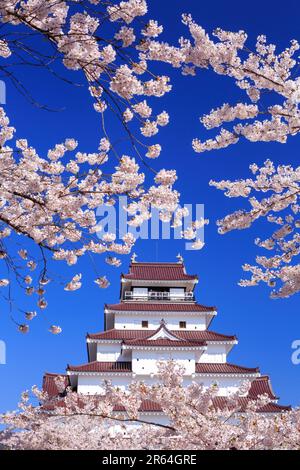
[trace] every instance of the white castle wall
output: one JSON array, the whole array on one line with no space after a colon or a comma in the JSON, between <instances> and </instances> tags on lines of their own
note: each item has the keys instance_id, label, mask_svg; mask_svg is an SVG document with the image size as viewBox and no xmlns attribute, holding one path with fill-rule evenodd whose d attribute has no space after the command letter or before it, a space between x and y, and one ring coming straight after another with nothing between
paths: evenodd
<instances>
[{"instance_id":1,"label":"white castle wall","mask_svg":"<svg viewBox=\"0 0 300 470\"><path fill-rule=\"evenodd\" d=\"M191 370L192 364L199 363L225 363L227 359L226 344L217 345L208 343L206 351L177 351L182 358L184 354L187 360L192 359L189 363L188 370ZM121 343L97 343L97 361L104 362L127 361L132 361L131 350L123 350L121 355ZM169 360L171 356L175 358L174 353L171 354L167 351L162 351L159 353L153 352L153 359L151 355L151 351L135 351L140 353L136 356L142 358L145 360L149 359L151 361L146 364L148 365L143 364L147 373L151 373L156 361L159 359Z\"/></svg>"},{"instance_id":2,"label":"white castle wall","mask_svg":"<svg viewBox=\"0 0 300 470\"><path fill-rule=\"evenodd\" d=\"M195 370L195 356L193 351L175 350L171 352L170 351L132 350L132 369L133 373L140 374L145 374L145 375L157 372L157 361L163 360L167 361L170 360L174 360L180 365L184 367L187 375L191 375Z\"/></svg>"},{"instance_id":3,"label":"white castle wall","mask_svg":"<svg viewBox=\"0 0 300 470\"><path fill-rule=\"evenodd\" d=\"M160 325L162 317L165 320L167 328L171 330L182 330L179 326L179 321L186 321L186 329L191 330L202 330L202 331L206 329L206 320L205 315L194 316L179 312L175 314L168 312L167 314L161 313L161 315L152 316L148 316L146 312L141 312L141 315L127 315L119 314L115 315L115 321L114 328L119 329L126 329L133 330L142 329L141 324L142 320L148 320L148 330L156 330Z\"/></svg>"},{"instance_id":4,"label":"white castle wall","mask_svg":"<svg viewBox=\"0 0 300 470\"><path fill-rule=\"evenodd\" d=\"M205 377L196 375L193 381L199 384L203 384L205 388L207 388L216 383L219 387L217 395L224 396L228 395L235 392L239 389L243 382L247 380L246 378L234 377Z\"/></svg>"},{"instance_id":5,"label":"white castle wall","mask_svg":"<svg viewBox=\"0 0 300 470\"><path fill-rule=\"evenodd\" d=\"M207 348L199 358L200 359L196 361L202 363L225 363L227 359L226 344L222 344L218 345L208 343Z\"/></svg>"},{"instance_id":6,"label":"white castle wall","mask_svg":"<svg viewBox=\"0 0 300 470\"><path fill-rule=\"evenodd\" d=\"M103 384L105 380L110 380L114 385L124 389L128 387L132 380L132 378L127 376L115 375L111 374L111 376L106 375L104 378L104 376L78 375L78 385L77 389L78 393L87 394L99 394L103 393L104 389Z\"/></svg>"},{"instance_id":7,"label":"white castle wall","mask_svg":"<svg viewBox=\"0 0 300 470\"><path fill-rule=\"evenodd\" d=\"M149 413L141 413L139 414L139 418L140 420L152 423L154 422L158 424L165 425L171 424L170 423L170 421L167 416L162 413L156 413L158 412L151 413L147 412ZM140 426L142 424L133 422L127 424L126 427L129 430L134 429ZM116 425L112 431L113 432L115 431L120 432L124 431L121 427L120 425Z\"/></svg>"},{"instance_id":8,"label":"white castle wall","mask_svg":"<svg viewBox=\"0 0 300 470\"><path fill-rule=\"evenodd\" d=\"M122 358L121 351L121 345L118 343L97 343L97 359L95 360L102 362L113 362L121 360L125 360Z\"/></svg>"},{"instance_id":9,"label":"white castle wall","mask_svg":"<svg viewBox=\"0 0 300 470\"><path fill-rule=\"evenodd\" d=\"M138 375L132 377L112 374L104 376L78 375L78 393L87 394L100 394L104 392L103 384L104 380L110 380L113 385L122 389L126 389L132 381L142 381L149 385L157 383L157 377ZM216 383L219 385L218 395L225 396L238 390L240 386L246 379L238 377L205 377L197 375L194 377L185 377L183 381L184 386L191 384L191 381L204 385L204 387L208 387Z\"/></svg>"}]
</instances>

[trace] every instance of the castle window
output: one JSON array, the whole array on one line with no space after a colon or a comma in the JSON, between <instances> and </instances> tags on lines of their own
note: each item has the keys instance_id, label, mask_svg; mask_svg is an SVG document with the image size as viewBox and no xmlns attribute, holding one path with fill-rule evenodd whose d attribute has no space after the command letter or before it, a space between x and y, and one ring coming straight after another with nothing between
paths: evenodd
<instances>
[{"instance_id":1,"label":"castle window","mask_svg":"<svg viewBox=\"0 0 300 470\"><path fill-rule=\"evenodd\" d=\"M148 321L144 320L142 322L142 328L148 328Z\"/></svg>"},{"instance_id":2,"label":"castle window","mask_svg":"<svg viewBox=\"0 0 300 470\"><path fill-rule=\"evenodd\" d=\"M182 329L186 328L186 321L180 321L179 324L179 328L183 328Z\"/></svg>"}]
</instances>

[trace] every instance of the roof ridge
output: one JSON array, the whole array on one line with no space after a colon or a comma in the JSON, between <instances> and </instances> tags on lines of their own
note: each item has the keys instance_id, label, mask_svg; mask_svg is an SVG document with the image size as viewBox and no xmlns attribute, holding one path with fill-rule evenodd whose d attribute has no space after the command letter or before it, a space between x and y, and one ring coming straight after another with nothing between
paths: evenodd
<instances>
[{"instance_id":1,"label":"roof ridge","mask_svg":"<svg viewBox=\"0 0 300 470\"><path fill-rule=\"evenodd\" d=\"M143 301L127 301L121 300L116 303L106 303L105 308L111 309L122 310L122 306L126 310L137 308L138 311L155 311L156 309L159 311L163 311L163 308L166 307L166 311L182 311L186 310L187 313L196 311L200 313L214 312L218 311L216 306L205 305L201 303L193 301L165 301L153 302L147 300Z\"/></svg>"},{"instance_id":2,"label":"roof ridge","mask_svg":"<svg viewBox=\"0 0 300 470\"><path fill-rule=\"evenodd\" d=\"M217 331L210 330L206 329L208 330L203 330L208 332L211 333L212 333L218 336L223 337L233 338L237 339L237 336L235 335L231 335L215 332Z\"/></svg>"},{"instance_id":3,"label":"roof ridge","mask_svg":"<svg viewBox=\"0 0 300 470\"><path fill-rule=\"evenodd\" d=\"M49 377L53 376L53 377L57 376L61 376L65 377L68 375L64 373L57 373L45 372L43 376L43 377L47 377L45 376Z\"/></svg>"},{"instance_id":4,"label":"roof ridge","mask_svg":"<svg viewBox=\"0 0 300 470\"><path fill-rule=\"evenodd\" d=\"M82 369L87 368L93 368L94 365L96 369L99 368L101 369L101 366L108 366L108 369L104 370L105 371L110 372L109 367L110 367L115 370L125 370L127 367L132 365L132 361L99 361L95 360L97 361L93 361L82 364L76 365L72 365L68 364L67 366L67 370L72 372L83 371Z\"/></svg>"},{"instance_id":5,"label":"roof ridge","mask_svg":"<svg viewBox=\"0 0 300 470\"><path fill-rule=\"evenodd\" d=\"M259 367L250 367L242 365L226 362L226 364L228 364L230 366L242 368L252 370L257 370L255 371L259 372Z\"/></svg>"},{"instance_id":6,"label":"roof ridge","mask_svg":"<svg viewBox=\"0 0 300 470\"><path fill-rule=\"evenodd\" d=\"M214 363L204 362L206 363L198 362L200 363L196 363L196 372L201 373L236 373L240 372L245 373L259 373L259 368L257 367L249 367L236 364L229 363L227 362L224 363L220 362ZM205 369L202 372L201 369Z\"/></svg>"},{"instance_id":7,"label":"roof ridge","mask_svg":"<svg viewBox=\"0 0 300 470\"><path fill-rule=\"evenodd\" d=\"M111 329L102 331L94 333L87 333L87 338L92 338L96 336L100 336L105 337L102 339L118 340L120 341L125 340L142 339L146 339L154 335L159 329L146 330L148 329L119 329L113 328ZM184 329L180 330L174 330L166 328L171 335L176 336L180 341L184 340L192 342L199 340L196 338L187 338L184 336L193 335L207 335L208 337L199 341L210 341L209 337L215 335L217 337L210 340L212 341L220 339L232 341L237 339L236 335L227 335L213 331L208 329L204 330L188 330ZM109 335L115 332L121 336L113 339L113 337L109 338ZM123 333L124 333L125 338L121 338ZM129 335L134 335L130 338L128 338ZM140 336L142 331L142 337Z\"/></svg>"},{"instance_id":8,"label":"roof ridge","mask_svg":"<svg viewBox=\"0 0 300 470\"><path fill-rule=\"evenodd\" d=\"M136 305L137 304L158 305L157 301L146 300L144 301L136 301L132 300L130 301L122 299L117 303L107 303L103 304L106 306L115 305L119 305L123 304L125 305L132 304ZM216 308L216 306L208 306L198 302L199 301L180 301L180 303L178 303L178 301L171 302L173 301L164 301L166 302L160 300L159 302L160 306L161 304L176 305L196 305L205 307L210 308Z\"/></svg>"},{"instance_id":9,"label":"roof ridge","mask_svg":"<svg viewBox=\"0 0 300 470\"><path fill-rule=\"evenodd\" d=\"M143 265L170 265L183 266L184 264L185 263L173 262L142 262L136 261L138 262L131 263L130 266L135 266L140 264Z\"/></svg>"},{"instance_id":10,"label":"roof ridge","mask_svg":"<svg viewBox=\"0 0 300 470\"><path fill-rule=\"evenodd\" d=\"M152 339L152 340L147 337L148 338L139 338L125 339L123 342L127 344L131 344L137 341L141 341L158 342L164 340L173 341L175 345L178 342L171 339L169 338L162 338ZM207 343L203 340L191 340L177 337L179 343L187 343L192 345L195 343L199 343L203 344Z\"/></svg>"},{"instance_id":11,"label":"roof ridge","mask_svg":"<svg viewBox=\"0 0 300 470\"><path fill-rule=\"evenodd\" d=\"M68 371L70 367L79 367L84 366L89 364L93 364L101 361L93 360L95 361L86 362L82 364L81 364L78 366L71 364L68 363L66 368Z\"/></svg>"},{"instance_id":12,"label":"roof ridge","mask_svg":"<svg viewBox=\"0 0 300 470\"><path fill-rule=\"evenodd\" d=\"M129 272L126 274L122 273L120 278L131 280L142 280L173 281L177 280L180 281L192 281L195 283L196 280L198 280L198 275L194 274L187 274L186 272L185 265L181 262L132 262L129 266Z\"/></svg>"},{"instance_id":13,"label":"roof ridge","mask_svg":"<svg viewBox=\"0 0 300 470\"><path fill-rule=\"evenodd\" d=\"M270 377L267 375L262 375L260 376L255 379L256 381L261 380L263 380L270 381Z\"/></svg>"},{"instance_id":14,"label":"roof ridge","mask_svg":"<svg viewBox=\"0 0 300 470\"><path fill-rule=\"evenodd\" d=\"M172 346L176 347L178 346L182 346L183 344L191 347L200 346L205 346L207 345L206 341L202 340L188 340L183 338L178 340L178 341L171 340L170 338L159 338L154 340L150 340L143 338L133 338L135 339L130 339L126 340L126 338L123 342L124 345L136 345L136 343L144 343L142 342L151 343L156 343L169 342L171 347ZM152 344L148 346L154 347L155 345L156 344Z\"/></svg>"}]
</instances>

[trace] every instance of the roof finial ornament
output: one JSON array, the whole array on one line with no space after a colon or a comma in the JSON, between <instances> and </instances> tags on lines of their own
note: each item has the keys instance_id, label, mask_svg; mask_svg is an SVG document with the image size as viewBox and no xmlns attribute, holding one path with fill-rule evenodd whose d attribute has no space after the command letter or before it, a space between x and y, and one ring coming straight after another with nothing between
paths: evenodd
<instances>
[{"instance_id":1,"label":"roof finial ornament","mask_svg":"<svg viewBox=\"0 0 300 470\"><path fill-rule=\"evenodd\" d=\"M183 263L184 260L181 254L179 252L176 257L178 259L178 263Z\"/></svg>"},{"instance_id":2,"label":"roof finial ornament","mask_svg":"<svg viewBox=\"0 0 300 470\"><path fill-rule=\"evenodd\" d=\"M131 257L131 262L134 263L136 262L137 254L135 253L133 253Z\"/></svg>"},{"instance_id":3,"label":"roof finial ornament","mask_svg":"<svg viewBox=\"0 0 300 470\"><path fill-rule=\"evenodd\" d=\"M160 322L160 325L166 325L166 323L164 319L162 318Z\"/></svg>"}]
</instances>

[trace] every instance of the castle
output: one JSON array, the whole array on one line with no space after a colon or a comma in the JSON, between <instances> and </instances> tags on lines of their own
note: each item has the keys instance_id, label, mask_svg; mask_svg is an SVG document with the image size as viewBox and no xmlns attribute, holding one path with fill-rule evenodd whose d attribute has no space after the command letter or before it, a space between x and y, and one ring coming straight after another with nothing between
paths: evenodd
<instances>
[{"instance_id":1,"label":"castle","mask_svg":"<svg viewBox=\"0 0 300 470\"><path fill-rule=\"evenodd\" d=\"M265 413L280 412L289 408L278 404L268 376L261 375L259 369L233 364L227 361L228 354L238 342L236 336L228 336L211 330L210 326L217 312L215 307L199 304L195 298L194 290L198 280L197 275L187 273L181 256L178 262L172 263L152 262L137 262L133 255L128 274L121 275L120 303L105 305L105 328L103 332L87 334L88 363L79 365L68 365L64 382L79 394L102 394L104 379L109 380L113 385L125 388L133 381L143 381L150 384L156 381L157 361L172 359L182 365L185 371L183 381L186 385L196 381L207 387L214 383L218 383L218 395L215 399L215 406L222 407L228 394L236 391L245 380L250 381L251 385L247 396L241 398L241 408L261 394L267 394L271 401L260 410ZM163 421L163 414L157 404L147 401L140 406L141 419ZM54 379L58 374L45 373L42 387L51 396L57 395L58 391Z\"/></svg>"}]
</instances>

